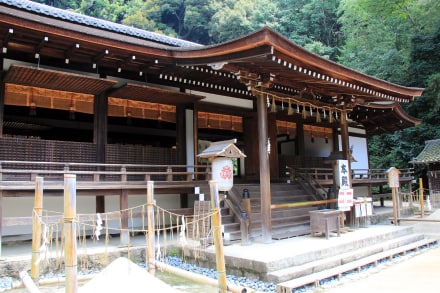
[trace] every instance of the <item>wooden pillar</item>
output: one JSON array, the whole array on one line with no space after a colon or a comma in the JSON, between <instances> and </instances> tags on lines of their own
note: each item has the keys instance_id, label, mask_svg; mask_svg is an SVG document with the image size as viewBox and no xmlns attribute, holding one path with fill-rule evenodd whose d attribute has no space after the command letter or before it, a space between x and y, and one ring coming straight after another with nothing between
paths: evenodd
<instances>
[{"instance_id":1,"label":"wooden pillar","mask_svg":"<svg viewBox=\"0 0 440 293\"><path fill-rule=\"evenodd\" d=\"M263 95L258 93L256 96L257 100L258 135L259 147L260 186L261 198L261 214L262 236L262 240L264 243L268 243L272 242L272 233L271 210L271 202L270 179L270 169L269 156L267 150L268 129L267 122L267 110L266 101Z\"/></svg>"},{"instance_id":2,"label":"wooden pillar","mask_svg":"<svg viewBox=\"0 0 440 293\"><path fill-rule=\"evenodd\" d=\"M105 163L106 159L107 132L108 128L107 114L108 110L108 97L105 93L95 96L94 101L94 116L93 141L96 146L96 163ZM105 213L105 197L102 195L96 195L96 213Z\"/></svg>"},{"instance_id":3,"label":"wooden pillar","mask_svg":"<svg viewBox=\"0 0 440 293\"><path fill-rule=\"evenodd\" d=\"M108 128L107 116L108 108L108 98L106 94L103 94L95 96L94 101L94 124L93 143L96 144L96 163L105 163L106 153L107 136Z\"/></svg>"},{"instance_id":4,"label":"wooden pillar","mask_svg":"<svg viewBox=\"0 0 440 293\"><path fill-rule=\"evenodd\" d=\"M350 160L349 147L349 133L347 119L347 112L342 110L341 115L340 123L341 135L341 139L342 155L343 159L348 160ZM350 167L350 163L349 161L349 165Z\"/></svg>"},{"instance_id":5,"label":"wooden pillar","mask_svg":"<svg viewBox=\"0 0 440 293\"><path fill-rule=\"evenodd\" d=\"M338 128L336 127L332 127L332 144L333 142L332 151L334 152L338 152L339 150L339 137Z\"/></svg>"},{"instance_id":6,"label":"wooden pillar","mask_svg":"<svg viewBox=\"0 0 440 293\"><path fill-rule=\"evenodd\" d=\"M193 139L194 149L194 158L192 162L187 162L188 165L193 165L191 164L197 165L198 159L197 161L197 157L196 157L199 152L198 145L198 109L197 104L194 105L193 116Z\"/></svg>"},{"instance_id":7,"label":"wooden pillar","mask_svg":"<svg viewBox=\"0 0 440 293\"><path fill-rule=\"evenodd\" d=\"M186 130L186 109L185 105L180 104L176 106L176 138L177 164L182 165L187 165L187 146L186 137L187 139ZM188 195L185 193L180 193L180 208L188 208ZM196 171L198 170L193 170Z\"/></svg>"},{"instance_id":8,"label":"wooden pillar","mask_svg":"<svg viewBox=\"0 0 440 293\"><path fill-rule=\"evenodd\" d=\"M243 146L244 152L247 156L245 163L245 178L252 180L257 180L259 175L259 168L258 163L259 159L258 148L258 137L255 136L255 133L258 133L257 117L254 115L248 115L243 118Z\"/></svg>"},{"instance_id":9,"label":"wooden pillar","mask_svg":"<svg viewBox=\"0 0 440 293\"><path fill-rule=\"evenodd\" d=\"M270 113L268 117L268 131L270 139L271 144L271 148L269 156L270 170L271 178L274 180L279 179L279 164L278 151L277 134L276 117L276 113Z\"/></svg>"},{"instance_id":10,"label":"wooden pillar","mask_svg":"<svg viewBox=\"0 0 440 293\"><path fill-rule=\"evenodd\" d=\"M186 119L185 115L186 113L185 109L186 110L184 105L177 105L176 108L176 142L177 160L177 164L184 165L186 164Z\"/></svg>"},{"instance_id":11,"label":"wooden pillar","mask_svg":"<svg viewBox=\"0 0 440 293\"><path fill-rule=\"evenodd\" d=\"M4 101L6 92L5 91L5 84L3 81L4 73L3 75L4 58L1 58L0 61L0 138L4 137L3 136L4 115Z\"/></svg>"},{"instance_id":12,"label":"wooden pillar","mask_svg":"<svg viewBox=\"0 0 440 293\"><path fill-rule=\"evenodd\" d=\"M348 160L348 164L347 168L349 180L350 188L352 188L351 163L351 157L349 151L349 132L347 118L347 111L342 111L340 120L341 138L342 158L346 160ZM352 225L354 217L352 211L347 211L348 215L346 218L346 224L348 225ZM335 190L335 196L338 197L338 194L339 190Z\"/></svg>"},{"instance_id":13,"label":"wooden pillar","mask_svg":"<svg viewBox=\"0 0 440 293\"><path fill-rule=\"evenodd\" d=\"M3 221L2 222L3 217L2 213L3 209L3 192L4 191L0 190L0 258L2 255L2 237L3 233L2 229Z\"/></svg>"},{"instance_id":14,"label":"wooden pillar","mask_svg":"<svg viewBox=\"0 0 440 293\"><path fill-rule=\"evenodd\" d=\"M304 135L304 126L302 122L297 122L296 125L296 142L295 140L296 146L296 155L300 156L304 156L305 150L305 145L304 140L305 142Z\"/></svg>"}]
</instances>

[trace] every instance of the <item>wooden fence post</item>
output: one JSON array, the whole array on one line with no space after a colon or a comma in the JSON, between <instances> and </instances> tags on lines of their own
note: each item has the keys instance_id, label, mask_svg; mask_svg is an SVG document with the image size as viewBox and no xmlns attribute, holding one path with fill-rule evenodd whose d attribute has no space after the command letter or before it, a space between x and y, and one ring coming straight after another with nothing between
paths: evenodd
<instances>
[{"instance_id":1,"label":"wooden fence post","mask_svg":"<svg viewBox=\"0 0 440 293\"><path fill-rule=\"evenodd\" d=\"M44 178L40 176L36 177L35 186L34 211L32 217L33 224L32 235L32 250L31 273L31 278L34 280L38 279L40 274L39 269L40 257L40 253L42 234L41 236L42 231L41 218L42 214L43 202L43 186Z\"/></svg>"},{"instance_id":2,"label":"wooden fence post","mask_svg":"<svg viewBox=\"0 0 440 293\"><path fill-rule=\"evenodd\" d=\"M210 180L209 183L210 187L211 199L211 207L213 215L212 220L212 228L215 248L216 260L216 264L218 280L219 290L220 293L227 293L227 286L226 271L224 257L223 241L222 237L221 224L221 219L219 199L218 182L214 180Z\"/></svg>"},{"instance_id":3,"label":"wooden fence post","mask_svg":"<svg viewBox=\"0 0 440 293\"><path fill-rule=\"evenodd\" d=\"M147 251L147 255L146 266L149 273L154 274L155 272L155 243L154 239L155 235L154 224L154 181L148 181L147 184L147 222L148 220L147 226L148 232Z\"/></svg>"},{"instance_id":4,"label":"wooden fence post","mask_svg":"<svg viewBox=\"0 0 440 293\"><path fill-rule=\"evenodd\" d=\"M423 219L425 210L424 207L424 193L423 180L421 177L419 180L419 187L420 191L419 196L421 212L421 216Z\"/></svg>"},{"instance_id":5,"label":"wooden fence post","mask_svg":"<svg viewBox=\"0 0 440 293\"><path fill-rule=\"evenodd\" d=\"M66 278L65 293L77 293L77 259L76 224L76 175L72 174L64 174L64 228L65 246L64 250L65 256L65 272Z\"/></svg>"}]
</instances>

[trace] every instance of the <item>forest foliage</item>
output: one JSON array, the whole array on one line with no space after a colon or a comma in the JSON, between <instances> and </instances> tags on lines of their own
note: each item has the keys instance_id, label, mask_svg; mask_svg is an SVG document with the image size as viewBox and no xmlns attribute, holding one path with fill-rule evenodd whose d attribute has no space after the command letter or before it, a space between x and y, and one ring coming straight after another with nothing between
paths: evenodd
<instances>
[{"instance_id":1,"label":"forest foliage","mask_svg":"<svg viewBox=\"0 0 440 293\"><path fill-rule=\"evenodd\" d=\"M421 125L392 133L369 137L370 168L388 168L392 166L399 168L407 168L409 163L423 148L426 140L440 138L440 6L440 1L436 0L243 0L34 0L42 3L119 23L144 29L207 45L226 41L240 37L265 27L270 27L295 43L315 53L354 69L385 80L407 86L427 88L422 96L411 103L403 105L410 115L423 120Z\"/></svg>"}]
</instances>

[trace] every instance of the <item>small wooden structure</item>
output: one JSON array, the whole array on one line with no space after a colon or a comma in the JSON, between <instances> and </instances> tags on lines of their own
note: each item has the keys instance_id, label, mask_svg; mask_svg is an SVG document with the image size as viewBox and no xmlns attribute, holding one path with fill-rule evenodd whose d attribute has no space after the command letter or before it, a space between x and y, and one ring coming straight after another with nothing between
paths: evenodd
<instances>
[{"instance_id":1,"label":"small wooden structure","mask_svg":"<svg viewBox=\"0 0 440 293\"><path fill-rule=\"evenodd\" d=\"M310 225L311 235L313 236L317 233L325 234L327 240L328 239L330 232L336 232L339 237L340 235L340 226L342 211L338 210L328 209L324 209L322 210L310 211Z\"/></svg>"},{"instance_id":2,"label":"small wooden structure","mask_svg":"<svg viewBox=\"0 0 440 293\"><path fill-rule=\"evenodd\" d=\"M410 163L421 165L425 165L427 169L428 184L430 192L440 192L440 139L435 139L433 140L429 140L425 142L425 146L421 153L415 158Z\"/></svg>"}]
</instances>

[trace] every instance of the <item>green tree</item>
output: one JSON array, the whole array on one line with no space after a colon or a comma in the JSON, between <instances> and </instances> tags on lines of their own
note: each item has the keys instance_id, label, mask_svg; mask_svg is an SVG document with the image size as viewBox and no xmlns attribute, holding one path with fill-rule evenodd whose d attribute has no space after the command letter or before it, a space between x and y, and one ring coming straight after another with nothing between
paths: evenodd
<instances>
[{"instance_id":1,"label":"green tree","mask_svg":"<svg viewBox=\"0 0 440 293\"><path fill-rule=\"evenodd\" d=\"M122 21L122 23L131 26L154 32L161 33L170 36L177 37L177 33L173 29L173 28L162 22L162 12L160 4L155 0L149 0L145 1L141 0L130 1L127 5L126 16Z\"/></svg>"},{"instance_id":2,"label":"green tree","mask_svg":"<svg viewBox=\"0 0 440 293\"><path fill-rule=\"evenodd\" d=\"M234 39L247 34L255 30L255 23L252 18L256 9L258 1L248 0L240 0L236 1L225 1L225 5L213 15L209 30L211 36L214 43L218 43Z\"/></svg>"},{"instance_id":3,"label":"green tree","mask_svg":"<svg viewBox=\"0 0 440 293\"><path fill-rule=\"evenodd\" d=\"M418 27L417 23L413 21L412 11L415 0L389 0L385 1L365 0L352 1L348 0L341 0L339 10L340 16L339 21L342 26L342 31L345 37L345 44L342 46L339 61L347 66L388 81L395 82L402 84L405 80L408 72L409 63L409 47L412 34Z\"/></svg>"},{"instance_id":4,"label":"green tree","mask_svg":"<svg viewBox=\"0 0 440 293\"><path fill-rule=\"evenodd\" d=\"M124 13L126 9L125 0L82 0L80 5L77 11L84 14L94 17L115 22L120 23L124 17Z\"/></svg>"},{"instance_id":5,"label":"green tree","mask_svg":"<svg viewBox=\"0 0 440 293\"><path fill-rule=\"evenodd\" d=\"M75 0L33 0L36 2L59 8L64 9L77 9L79 6L79 2L81 1Z\"/></svg>"}]
</instances>

